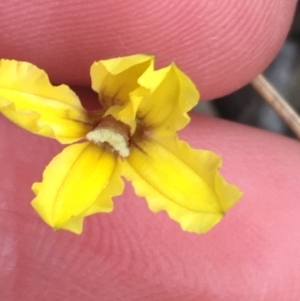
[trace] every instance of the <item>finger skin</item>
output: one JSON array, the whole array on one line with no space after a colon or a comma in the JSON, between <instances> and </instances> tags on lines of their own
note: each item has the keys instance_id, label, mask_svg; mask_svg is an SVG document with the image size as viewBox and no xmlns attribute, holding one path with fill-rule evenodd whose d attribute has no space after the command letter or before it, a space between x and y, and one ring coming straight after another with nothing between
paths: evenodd
<instances>
[{"instance_id":1,"label":"finger skin","mask_svg":"<svg viewBox=\"0 0 300 301\"><path fill-rule=\"evenodd\" d=\"M219 225L206 235L197 235L183 232L175 222L170 220L164 212L154 214L148 210L145 200L136 197L128 183L124 195L115 199L115 209L113 213L93 216L86 220L84 233L79 236L64 231L54 232L36 215L29 203L33 196L30 187L33 181L40 181L43 168L62 147L54 141L27 133L0 116L0 162L2 179L0 183L0 289L2 298L9 301L32 300L113 301L117 300L144 301L184 300L189 301L247 301L251 300L296 301L300 300L300 256L300 204L299 175L300 147L298 142L251 128L208 117L193 115L191 124L181 133L181 137L189 141L193 147L213 150L222 155L224 162L221 172L229 181L238 185L244 192L244 196Z\"/></svg>"},{"instance_id":2,"label":"finger skin","mask_svg":"<svg viewBox=\"0 0 300 301\"><path fill-rule=\"evenodd\" d=\"M296 0L230 0L216 1L149 0L141 1L131 0L121 1L68 0L64 1L15 0L15 1L0 1L1 20L0 57L4 57L30 61L47 70L52 80L58 83L64 82L77 85L90 85L89 68L92 61L137 53L150 53L156 55L158 66L166 65L175 60L182 69L192 77L202 94L202 99L209 99L221 96L239 88L247 83L266 68L280 48L288 32L296 4Z\"/></svg>"}]
</instances>

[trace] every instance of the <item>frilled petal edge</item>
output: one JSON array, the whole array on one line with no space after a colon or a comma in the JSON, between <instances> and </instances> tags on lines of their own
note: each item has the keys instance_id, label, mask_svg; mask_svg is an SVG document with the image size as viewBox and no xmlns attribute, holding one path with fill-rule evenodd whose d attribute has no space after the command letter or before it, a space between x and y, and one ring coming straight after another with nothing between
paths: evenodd
<instances>
[{"instance_id":1,"label":"frilled petal edge","mask_svg":"<svg viewBox=\"0 0 300 301\"><path fill-rule=\"evenodd\" d=\"M36 196L32 203L32 205L45 222L55 229L66 229L78 234L82 232L82 225L84 217L98 212L109 212L113 210L112 197L122 193L124 186L121 176L120 164L117 157L107 149L97 146L89 142L69 146L61 153L54 158L46 168L43 175L43 182L33 184L32 188Z\"/></svg>"},{"instance_id":2,"label":"frilled petal edge","mask_svg":"<svg viewBox=\"0 0 300 301\"><path fill-rule=\"evenodd\" d=\"M84 137L86 133L92 129L93 125L86 111L82 106L76 94L67 85L53 86L50 82L46 72L40 69L34 65L26 62L20 62L13 60L6 60L4 59L0 61L0 112L14 123L31 132L40 135L56 139L62 143L71 143Z\"/></svg>"},{"instance_id":3,"label":"frilled petal edge","mask_svg":"<svg viewBox=\"0 0 300 301\"><path fill-rule=\"evenodd\" d=\"M98 93L100 103L105 110L113 106L121 106L125 105L130 101L129 96L130 93L139 87L138 80L141 75L154 63L154 57L149 55L138 54L134 55L98 61L93 63L90 71L92 82L92 89Z\"/></svg>"},{"instance_id":4,"label":"frilled petal edge","mask_svg":"<svg viewBox=\"0 0 300 301\"><path fill-rule=\"evenodd\" d=\"M190 119L187 113L190 110L199 102L200 95L196 87L186 74L184 74L174 63L169 66L158 70L154 70L150 66L145 73L139 78L138 82L140 86L149 92L145 96L138 109L138 118L140 119L143 126L154 134L162 136L169 135L183 128L189 123ZM137 90L133 94L138 92L138 88Z\"/></svg>"},{"instance_id":5,"label":"frilled petal edge","mask_svg":"<svg viewBox=\"0 0 300 301\"><path fill-rule=\"evenodd\" d=\"M224 178L220 175L218 170L221 164L221 160L219 156L209 151L197 150L192 149L188 144L182 141L178 141L176 137L166 137L162 139L145 137L137 142L132 146L130 156L124 161L123 172L126 178L131 181L137 195L145 197L151 210L155 212L165 210L171 218L179 222L183 229L190 232L200 233L204 233L209 230L221 220L227 210L233 206L242 195L241 191L236 186L228 184Z\"/></svg>"}]
</instances>

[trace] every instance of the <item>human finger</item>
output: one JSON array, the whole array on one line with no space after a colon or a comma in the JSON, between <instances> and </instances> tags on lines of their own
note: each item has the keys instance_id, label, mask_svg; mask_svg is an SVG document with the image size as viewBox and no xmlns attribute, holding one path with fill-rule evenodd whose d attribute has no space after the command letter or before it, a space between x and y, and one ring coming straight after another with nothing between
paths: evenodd
<instances>
[{"instance_id":1,"label":"human finger","mask_svg":"<svg viewBox=\"0 0 300 301\"><path fill-rule=\"evenodd\" d=\"M244 196L239 202L215 228L205 235L197 235L184 232L162 212L157 214L150 212L144 200L136 197L128 184L123 196L115 199L114 213L91 216L86 220L84 232L80 237L64 231L55 232L42 222L28 203L33 197L30 187L33 182L39 180L44 167L61 148L56 142L25 132L1 117L0 128L2 140L0 147L0 161L3 178L0 184L1 205L0 216L0 263L1 268L0 291L5 300L32 300L32 296L39 300L113 300L226 300L230 301L257 300L299 300L300 292L297 286L300 276L299 270L300 262L299 255L300 223L298 218L300 211L299 199L300 193L298 188L300 147L296 141L247 127L208 117L193 115L191 124L181 133L181 138L188 140L193 147L212 150L222 155L224 163L221 172L230 181L238 185L244 192Z\"/></svg>"},{"instance_id":2,"label":"human finger","mask_svg":"<svg viewBox=\"0 0 300 301\"><path fill-rule=\"evenodd\" d=\"M267 66L275 56L283 42L290 26L296 4L295 0L245 0L237 2L236 0L210 1L163 1L155 0L137 1L133 0L119 1L68 0L63 2L43 1L34 0L26 1L2 1L0 5L1 21L0 57L5 57L29 61L48 71L52 80L59 83L64 82L77 85L91 85L88 74L91 63L96 60L136 53L150 53L156 55L158 66L167 65L173 60L191 77L201 91L202 99L209 99L219 97L239 88L247 83Z\"/></svg>"}]
</instances>

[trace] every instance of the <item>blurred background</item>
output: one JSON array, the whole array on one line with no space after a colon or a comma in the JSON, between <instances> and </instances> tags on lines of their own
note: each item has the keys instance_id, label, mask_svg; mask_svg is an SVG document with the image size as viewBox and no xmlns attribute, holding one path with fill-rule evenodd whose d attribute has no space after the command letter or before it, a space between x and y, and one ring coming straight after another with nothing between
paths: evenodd
<instances>
[{"instance_id":1,"label":"blurred background","mask_svg":"<svg viewBox=\"0 0 300 301\"><path fill-rule=\"evenodd\" d=\"M222 98L213 100L212 102L201 102L194 110L210 115L217 116L221 118L257 127L291 137L295 136L280 117L276 113L261 97L252 87L250 84L239 90ZM263 74L299 114L300 110L300 7L299 3L297 9L292 27L284 45L270 66L265 70Z\"/></svg>"}]
</instances>

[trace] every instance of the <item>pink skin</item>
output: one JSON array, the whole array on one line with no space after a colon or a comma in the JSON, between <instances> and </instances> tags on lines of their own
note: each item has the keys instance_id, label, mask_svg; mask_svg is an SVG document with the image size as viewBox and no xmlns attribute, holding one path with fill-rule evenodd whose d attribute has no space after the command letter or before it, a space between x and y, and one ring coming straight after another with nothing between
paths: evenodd
<instances>
[{"instance_id":1,"label":"pink skin","mask_svg":"<svg viewBox=\"0 0 300 301\"><path fill-rule=\"evenodd\" d=\"M131 187L127 185L124 195L115 199L114 213L93 216L86 220L84 233L80 236L63 231L55 233L43 223L30 206L33 195L30 189L32 182L41 180L43 168L62 147L54 141L27 133L0 116L0 162L2 179L0 185L0 290L2 299L10 301L29 300L58 301L62 300L83 301L147 300L164 301L248 301L253 300L300 301L300 198L299 179L300 147L296 141L247 127L194 114L191 124L179 134L194 147L213 150L224 157L222 172L228 180L237 184L244 192L244 196L219 225L206 235L200 236L181 231L177 223L170 220L164 212L154 214L148 210L146 202L135 196ZM54 81L89 86L88 67L93 60L140 52L155 53L160 67L174 59L196 82L205 99L223 95L246 83L263 70L276 54L288 31L296 1L278 0L174 1L75 1L17 1L0 2L1 26L0 56L31 61L46 69ZM80 93L85 102L95 100L95 95L83 89Z\"/></svg>"}]
</instances>

